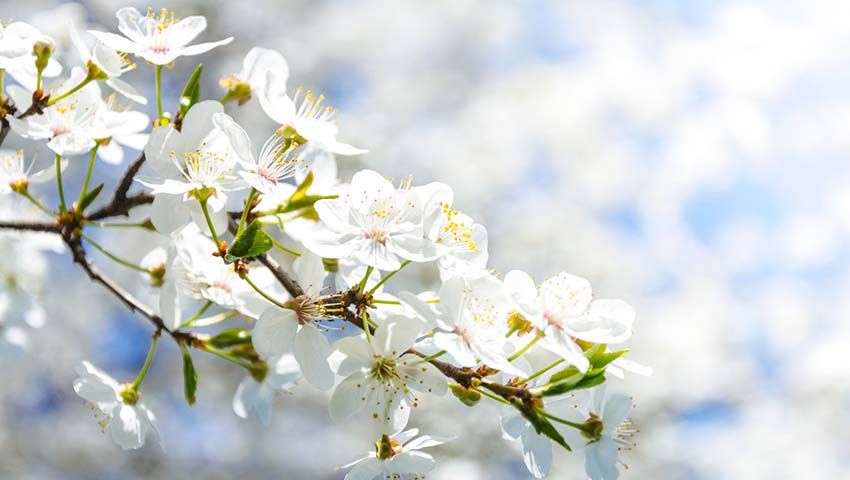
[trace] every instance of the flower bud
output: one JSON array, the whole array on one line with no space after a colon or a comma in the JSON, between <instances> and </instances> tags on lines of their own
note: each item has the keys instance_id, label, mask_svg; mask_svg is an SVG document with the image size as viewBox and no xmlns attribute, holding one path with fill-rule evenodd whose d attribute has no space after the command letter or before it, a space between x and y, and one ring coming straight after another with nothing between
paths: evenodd
<instances>
[{"instance_id":1,"label":"flower bud","mask_svg":"<svg viewBox=\"0 0 850 480\"><path fill-rule=\"evenodd\" d=\"M50 38L42 36L42 37L33 43L33 55L36 57L35 64L39 72L43 71L46 67L51 56L55 49L55 43Z\"/></svg>"}]
</instances>

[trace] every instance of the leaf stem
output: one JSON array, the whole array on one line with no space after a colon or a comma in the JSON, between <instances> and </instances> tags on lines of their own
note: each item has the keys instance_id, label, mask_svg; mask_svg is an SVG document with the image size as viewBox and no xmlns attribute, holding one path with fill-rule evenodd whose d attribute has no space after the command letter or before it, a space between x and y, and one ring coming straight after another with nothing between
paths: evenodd
<instances>
[{"instance_id":1,"label":"leaf stem","mask_svg":"<svg viewBox=\"0 0 850 480\"><path fill-rule=\"evenodd\" d=\"M564 359L558 359L530 376L518 382L522 385L526 384L530 381L542 375L548 371L564 362Z\"/></svg>"},{"instance_id":2,"label":"leaf stem","mask_svg":"<svg viewBox=\"0 0 850 480\"><path fill-rule=\"evenodd\" d=\"M61 159L61 155L56 154L55 159L55 164L57 183L58 191L60 202L60 212L66 212L67 208L65 199L63 183L62 178Z\"/></svg>"},{"instance_id":3,"label":"leaf stem","mask_svg":"<svg viewBox=\"0 0 850 480\"><path fill-rule=\"evenodd\" d=\"M509 362L514 360L518 358L526 352L544 336L542 334L538 333L535 337L524 346L520 349L508 357L506 358Z\"/></svg>"},{"instance_id":4,"label":"leaf stem","mask_svg":"<svg viewBox=\"0 0 850 480\"><path fill-rule=\"evenodd\" d=\"M159 329L154 334L152 338L151 345L145 361L139 373L136 378L131 385L131 388L135 390L140 386L146 376L153 359L154 353L156 349L160 334Z\"/></svg>"},{"instance_id":5,"label":"leaf stem","mask_svg":"<svg viewBox=\"0 0 850 480\"><path fill-rule=\"evenodd\" d=\"M179 328L182 329L191 326L193 322L202 316L202 315L215 303L211 301L207 301L194 315L182 323Z\"/></svg>"},{"instance_id":6,"label":"leaf stem","mask_svg":"<svg viewBox=\"0 0 850 480\"><path fill-rule=\"evenodd\" d=\"M161 77L162 65L154 65L155 83L155 92L157 104L157 125L161 125L161 121L163 117L163 112L161 90Z\"/></svg>"},{"instance_id":7,"label":"leaf stem","mask_svg":"<svg viewBox=\"0 0 850 480\"><path fill-rule=\"evenodd\" d=\"M298 252L289 248L277 241L273 238L270 235L269 237L273 245L279 249L285 252L297 257L301 256L301 253Z\"/></svg>"},{"instance_id":8,"label":"leaf stem","mask_svg":"<svg viewBox=\"0 0 850 480\"><path fill-rule=\"evenodd\" d=\"M78 206L81 206L84 198L87 192L90 179L95 161L96 156L100 143L96 143L94 147L91 151L90 157L87 169L82 188L81 189L77 203Z\"/></svg>"},{"instance_id":9,"label":"leaf stem","mask_svg":"<svg viewBox=\"0 0 850 480\"><path fill-rule=\"evenodd\" d=\"M270 296L263 291L251 281L247 275L243 277L243 278L254 290L264 298L275 305L281 308L288 309L284 304Z\"/></svg>"},{"instance_id":10,"label":"leaf stem","mask_svg":"<svg viewBox=\"0 0 850 480\"><path fill-rule=\"evenodd\" d=\"M80 230L79 235L90 244L109 258L114 261L124 266L140 272L150 274L151 270L142 267L119 257L111 252Z\"/></svg>"},{"instance_id":11,"label":"leaf stem","mask_svg":"<svg viewBox=\"0 0 850 480\"><path fill-rule=\"evenodd\" d=\"M373 294L385 283L396 274L409 264L412 262L409 260L405 260L398 269L389 273L383 278L374 286L370 289L368 293Z\"/></svg>"},{"instance_id":12,"label":"leaf stem","mask_svg":"<svg viewBox=\"0 0 850 480\"><path fill-rule=\"evenodd\" d=\"M246 220L251 209L252 204L256 194L257 194L257 190L252 187L245 204L240 220L237 230L236 236L238 237L243 230Z\"/></svg>"},{"instance_id":13,"label":"leaf stem","mask_svg":"<svg viewBox=\"0 0 850 480\"><path fill-rule=\"evenodd\" d=\"M92 75L87 75L82 81L67 91L61 94L54 97L49 98L47 102L47 107L51 106L75 93L92 81L93 79ZM40 79L40 71L39 73L39 81Z\"/></svg>"}]
</instances>

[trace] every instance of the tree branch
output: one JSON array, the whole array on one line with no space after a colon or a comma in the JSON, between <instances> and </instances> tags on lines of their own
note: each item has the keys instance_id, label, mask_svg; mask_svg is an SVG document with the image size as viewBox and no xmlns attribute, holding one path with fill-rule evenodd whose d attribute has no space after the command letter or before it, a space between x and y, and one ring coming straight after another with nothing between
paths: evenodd
<instances>
[{"instance_id":1,"label":"tree branch","mask_svg":"<svg viewBox=\"0 0 850 480\"><path fill-rule=\"evenodd\" d=\"M141 193L128 197L127 194L137 173L146 160L143 152L136 161L126 171L114 193L112 198L109 203L87 216L88 220L95 221L110 217L122 215L126 216L132 208L142 205L152 203L153 199L152 195L148 193Z\"/></svg>"},{"instance_id":2,"label":"tree branch","mask_svg":"<svg viewBox=\"0 0 850 480\"><path fill-rule=\"evenodd\" d=\"M0 221L0 229L8 229L13 230L37 232L56 233L60 233L61 229L59 225L55 223L45 222L8 221Z\"/></svg>"},{"instance_id":3,"label":"tree branch","mask_svg":"<svg viewBox=\"0 0 850 480\"><path fill-rule=\"evenodd\" d=\"M293 298L303 295L305 290L286 272L273 260L267 254L263 254L255 258L270 270L275 277Z\"/></svg>"}]
</instances>

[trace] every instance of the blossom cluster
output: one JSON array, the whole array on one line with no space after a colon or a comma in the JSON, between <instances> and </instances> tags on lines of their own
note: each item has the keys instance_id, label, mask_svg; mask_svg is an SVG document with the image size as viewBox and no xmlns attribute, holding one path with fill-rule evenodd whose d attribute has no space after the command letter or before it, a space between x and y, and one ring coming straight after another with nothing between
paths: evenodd
<instances>
[{"instance_id":1,"label":"blossom cluster","mask_svg":"<svg viewBox=\"0 0 850 480\"><path fill-rule=\"evenodd\" d=\"M220 80L224 95L216 101L200 97L201 66L189 78L172 114L165 110L161 84L164 66L227 44L233 39L191 44L207 27L203 16L178 17L166 9L144 13L129 7L117 11L118 32L75 32L71 38L84 64L67 70L57 59L56 41L21 22L0 26L0 70L15 80L2 95L3 132L46 144L55 156L55 166L36 172L24 152L0 151L2 193L21 196L38 207L48 221L16 229L35 230L60 237L86 272L154 325L149 353L136 378L122 384L87 361L81 361L73 388L98 414L99 424L122 449L140 448L150 439L163 442L154 412L143 403L141 390L160 339L169 337L181 347L186 401L195 404L198 379L191 352L208 352L245 370L245 379L235 388L233 413L270 423L274 395L301 381L329 394L329 416L337 421L358 415L382 432L367 454L348 465L347 480L425 475L436 460L423 450L452 440L423 434L409 425L434 397L451 392L465 409L486 401L500 404L503 438L519 443L528 472L540 479L549 473L554 443L568 450L584 449L586 475L594 480L618 478L622 452L631 448L630 396L608 392L607 380L629 372L647 375L651 370L626 358L629 350L613 348L631 338L635 310L622 300L595 299L589 281L562 271L540 282L518 269L501 276L489 268L487 228L456 208L452 188L441 182L416 185L410 178L396 183L369 169L356 172L348 182L337 177L336 158L365 154L366 150L341 141L333 109L322 94L289 85L289 65L278 51L255 47L246 54L241 71ZM154 249L138 265L117 256L84 232L146 203L150 220L129 226L155 231L168 239L168 247ZM137 270L158 295L156 307L143 306L92 267L84 247L97 248L121 266ZM108 203L97 209L104 185L88 188L98 158L109 164L125 163L125 149L142 151ZM256 149L249 134L231 115L234 109L255 99L275 127L259 134L266 140ZM149 102L126 78L138 62L150 65L154 71L156 119L133 109L132 104ZM440 283L429 292L396 288L397 274L412 264L434 271ZM88 167L77 201L67 201L61 173L79 155L88 155ZM30 185L55 180L59 205L52 209L30 194ZM0 320L1 343L20 327L9 320L23 314L18 310ZM250 328L220 326L237 316L250 322ZM132 183L144 192L127 196ZM102 84L114 92L104 98Z\"/></svg>"}]
</instances>

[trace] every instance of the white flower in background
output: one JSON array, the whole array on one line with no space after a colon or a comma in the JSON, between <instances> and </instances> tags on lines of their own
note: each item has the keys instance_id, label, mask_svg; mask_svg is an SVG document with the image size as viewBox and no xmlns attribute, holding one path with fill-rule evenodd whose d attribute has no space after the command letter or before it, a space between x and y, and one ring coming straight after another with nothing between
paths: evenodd
<instances>
[{"instance_id":1,"label":"white flower in background","mask_svg":"<svg viewBox=\"0 0 850 480\"><path fill-rule=\"evenodd\" d=\"M520 442L522 448L523 460L529 472L536 478L545 478L548 474L551 467L553 451L550 439L537 433L532 424L522 416L516 408L510 407L502 407L500 415L500 422L504 439Z\"/></svg>"},{"instance_id":2,"label":"white flower in background","mask_svg":"<svg viewBox=\"0 0 850 480\"><path fill-rule=\"evenodd\" d=\"M236 415L242 418L247 418L253 413L264 425L268 425L271 419L273 403L276 392L285 391L294 384L301 375L297 363L292 355L284 355L277 358L269 359L268 364L269 368L263 379L259 381L250 375L246 376L238 386L233 399L233 409Z\"/></svg>"},{"instance_id":3,"label":"white flower in background","mask_svg":"<svg viewBox=\"0 0 850 480\"><path fill-rule=\"evenodd\" d=\"M565 273L561 273L544 281L538 290L530 276L522 271L514 270L505 275L505 284L516 304L519 312L536 327L543 332L544 336L540 342L542 346L559 355L583 372L589 367L589 362L574 338L596 343L615 344L627 340L631 335L635 312L633 308L621 300L593 300L592 290L588 280Z\"/></svg>"},{"instance_id":4,"label":"white flower in background","mask_svg":"<svg viewBox=\"0 0 850 480\"><path fill-rule=\"evenodd\" d=\"M104 416L99 422L101 428L105 431L108 426L113 441L124 449L137 449L143 446L148 436L153 435L161 440L157 429L155 416L144 404L139 401L139 394L133 390L128 390L128 385L120 385L112 378L85 360L75 369L79 377L74 380L73 386L75 393L91 404L92 408Z\"/></svg>"},{"instance_id":5,"label":"white flower in background","mask_svg":"<svg viewBox=\"0 0 850 480\"><path fill-rule=\"evenodd\" d=\"M23 150L14 151L3 148L0 152L0 194L4 194L12 192L16 188L25 188L30 183L42 183L52 179L55 174L55 166L50 166L32 173L34 162L25 162ZM68 161L63 161L59 168L64 168Z\"/></svg>"},{"instance_id":6,"label":"white flower in background","mask_svg":"<svg viewBox=\"0 0 850 480\"><path fill-rule=\"evenodd\" d=\"M135 54L156 65L168 65L178 57L202 54L218 46L229 44L233 40L233 36L220 41L191 45L187 45L207 27L206 19L202 16L191 16L181 20L177 19L173 13L163 8L158 14L150 10L145 16L133 7L124 7L117 11L118 29L124 36L106 32L90 31L96 38L114 50Z\"/></svg>"},{"instance_id":7,"label":"white flower in background","mask_svg":"<svg viewBox=\"0 0 850 480\"><path fill-rule=\"evenodd\" d=\"M174 232L192 220L206 232L207 226L196 196L203 193L209 194L208 206L217 232L225 232L228 220L225 209L226 191L245 187L244 183L233 172L235 157L226 135L216 128L212 120L213 115L224 111L221 103L214 101L203 101L194 105L187 113L180 131L167 127L155 128L145 148L146 161L158 175L153 177L137 177L137 181L151 188L155 195L150 217L157 230L164 233Z\"/></svg>"},{"instance_id":8,"label":"white flower in background","mask_svg":"<svg viewBox=\"0 0 850 480\"><path fill-rule=\"evenodd\" d=\"M385 435L376 444L376 449L359 459L339 468L352 468L345 476L345 480L372 480L376 478L404 478L410 475L416 478L422 478L434 468L435 462L431 455L421 451L422 449L443 444L452 439L434 437L427 435L416 437L419 431L415 428L389 436Z\"/></svg>"},{"instance_id":9,"label":"white flower in background","mask_svg":"<svg viewBox=\"0 0 850 480\"><path fill-rule=\"evenodd\" d=\"M338 198L319 200L314 204L322 224L311 233L300 239L308 249L326 258L341 258L352 257L366 265L389 271L398 269L404 259L418 262L429 261L437 257L436 246L422 235L422 207L418 196L409 189L397 189L382 176L372 170L363 170L354 175L349 189Z\"/></svg>"},{"instance_id":10,"label":"white flower in background","mask_svg":"<svg viewBox=\"0 0 850 480\"><path fill-rule=\"evenodd\" d=\"M339 420L347 418L366 407L372 418L380 422L392 433L401 431L407 424L412 408L418 406L419 400L415 392L443 395L447 388L446 379L434 366L415 355L407 352L414 344L421 333L422 325L416 320L399 316L388 319L385 324L376 329L370 343L362 336L348 337L340 340L334 345L333 362L337 374L346 377L336 388L331 397L329 408L332 418Z\"/></svg>"},{"instance_id":11,"label":"white flower in background","mask_svg":"<svg viewBox=\"0 0 850 480\"><path fill-rule=\"evenodd\" d=\"M276 132L266 140L258 157L254 157L250 140L246 131L225 113L213 114L213 123L227 135L231 147L236 154L242 169L239 174L248 184L264 194L271 194L282 180L293 177L300 163L300 159L296 151L297 145L286 139L282 136L282 132Z\"/></svg>"},{"instance_id":12,"label":"white flower in background","mask_svg":"<svg viewBox=\"0 0 850 480\"><path fill-rule=\"evenodd\" d=\"M490 275L466 281L458 277L454 277L443 283L439 293L440 302L433 307L409 292L402 292L399 296L400 300L414 310L427 324L438 326L440 330L434 332L434 342L437 347L448 352L461 366L470 367L477 365L480 361L491 367L512 375L525 376L527 373L513 365L507 360L509 344L505 336L508 330L507 319L510 303L502 281Z\"/></svg>"},{"instance_id":13,"label":"white flower in background","mask_svg":"<svg viewBox=\"0 0 850 480\"><path fill-rule=\"evenodd\" d=\"M252 342L256 351L264 358L271 358L293 350L296 359L306 380L315 387L322 390L328 390L333 386L334 376L328 361L330 353L330 345L318 322L328 317L328 309L334 307L319 300L323 288L325 273L322 258L305 251L294 263L293 267L296 281L303 287L304 294L287 303L291 308L268 307L257 320L252 335Z\"/></svg>"},{"instance_id":14,"label":"white flower in background","mask_svg":"<svg viewBox=\"0 0 850 480\"><path fill-rule=\"evenodd\" d=\"M124 156L124 147L139 151L143 150L149 139L149 133L144 133L150 126L150 118L142 112L124 109L118 105L113 94L107 97L106 101L102 102L95 119L94 124L99 139L108 139L108 141L102 141L97 152L98 157L109 164L116 165L122 163Z\"/></svg>"},{"instance_id":15,"label":"white flower in background","mask_svg":"<svg viewBox=\"0 0 850 480\"><path fill-rule=\"evenodd\" d=\"M639 363L624 357L619 357L606 367L606 371L619 378L624 378L624 371L625 371L644 376L651 376L653 372L652 368Z\"/></svg>"},{"instance_id":16,"label":"white flower in background","mask_svg":"<svg viewBox=\"0 0 850 480\"><path fill-rule=\"evenodd\" d=\"M0 360L6 362L10 362L20 357L27 349L29 345L29 338L27 333L24 329L17 327L11 327L0 325Z\"/></svg>"},{"instance_id":17,"label":"white flower in background","mask_svg":"<svg viewBox=\"0 0 850 480\"><path fill-rule=\"evenodd\" d=\"M253 47L244 58L241 71L239 73L222 78L219 83L223 87L229 89L242 106L254 95L261 95L266 88L269 80L269 72L274 72L275 85L271 86L272 90L276 92L285 92L289 73L289 67L282 55L276 51L259 47Z\"/></svg>"},{"instance_id":18,"label":"white flower in background","mask_svg":"<svg viewBox=\"0 0 850 480\"><path fill-rule=\"evenodd\" d=\"M475 223L471 217L452 208L454 194L451 188L446 184L436 182L412 188L420 197L424 206L423 223L424 236L435 243L440 251L438 264L442 281L457 275L467 278L475 278L488 274L486 269L488 257L486 228L482 225Z\"/></svg>"},{"instance_id":19,"label":"white flower in background","mask_svg":"<svg viewBox=\"0 0 850 480\"><path fill-rule=\"evenodd\" d=\"M212 240L201 233L196 225L189 224L174 234L173 241L160 294L160 313L170 328L177 328L183 321L183 299L207 300L225 308L236 309L250 317L257 317L270 303L257 294L233 269L233 265L227 265L218 257L211 255L217 248ZM282 288L274 286L274 279L266 269L253 269L248 272L251 280L266 291L273 292L277 295Z\"/></svg>"},{"instance_id":20,"label":"white flower in background","mask_svg":"<svg viewBox=\"0 0 850 480\"><path fill-rule=\"evenodd\" d=\"M79 54L84 64L90 61L102 72L108 77L105 82L109 87L129 99L137 103L146 104L148 100L131 85L119 79L122 74L136 68L136 64L129 60L126 53L120 53L99 41L95 45L90 51L77 29L71 29L71 39Z\"/></svg>"},{"instance_id":21,"label":"white flower in background","mask_svg":"<svg viewBox=\"0 0 850 480\"><path fill-rule=\"evenodd\" d=\"M605 383L591 391L586 406L579 405L578 409L566 406L564 414L555 408L556 415L560 413L565 418L586 424L587 431L580 432L570 427L559 428L567 440L573 445L585 443L585 472L591 480L616 480L619 475L617 464L623 462L618 459L618 453L631 450L633 444L630 439L637 432L628 417L632 408L632 401L628 396L621 394L607 395Z\"/></svg>"},{"instance_id":22,"label":"white flower in background","mask_svg":"<svg viewBox=\"0 0 850 480\"><path fill-rule=\"evenodd\" d=\"M22 120L8 115L7 119L13 131L24 138L39 140L47 140L47 145L54 153L64 156L81 155L94 147L97 134L94 123L101 101L100 90L96 82L91 82L71 95L44 109L44 113L40 115L31 115ZM78 84L85 78L85 73L80 68L74 68L69 78L57 87L51 89L50 94L62 94ZM20 86L13 85L8 88L8 93L16 105L29 105L33 94Z\"/></svg>"},{"instance_id":23,"label":"white flower in background","mask_svg":"<svg viewBox=\"0 0 850 480\"><path fill-rule=\"evenodd\" d=\"M44 35L36 28L24 22L14 22L7 25L0 24L0 68L6 71L19 83L31 91L35 90L37 72L33 50L35 42L44 42L50 45L56 44L52 38ZM62 70L62 66L55 59L50 58L46 67L41 75L48 78L58 76ZM19 110L24 110L29 107L31 97L24 103L15 103Z\"/></svg>"},{"instance_id":24,"label":"white flower in background","mask_svg":"<svg viewBox=\"0 0 850 480\"><path fill-rule=\"evenodd\" d=\"M354 155L366 153L366 151L341 142L337 140L338 128L334 120L335 113L334 108L323 106L324 96L315 96L312 91L305 91L299 87L293 98L289 97L280 85L285 85L286 79L281 73L270 70L267 74L267 81L259 96L260 103L264 111L271 119L280 124L291 129L293 137L303 139L301 143L305 142L312 146L340 155Z\"/></svg>"}]
</instances>

